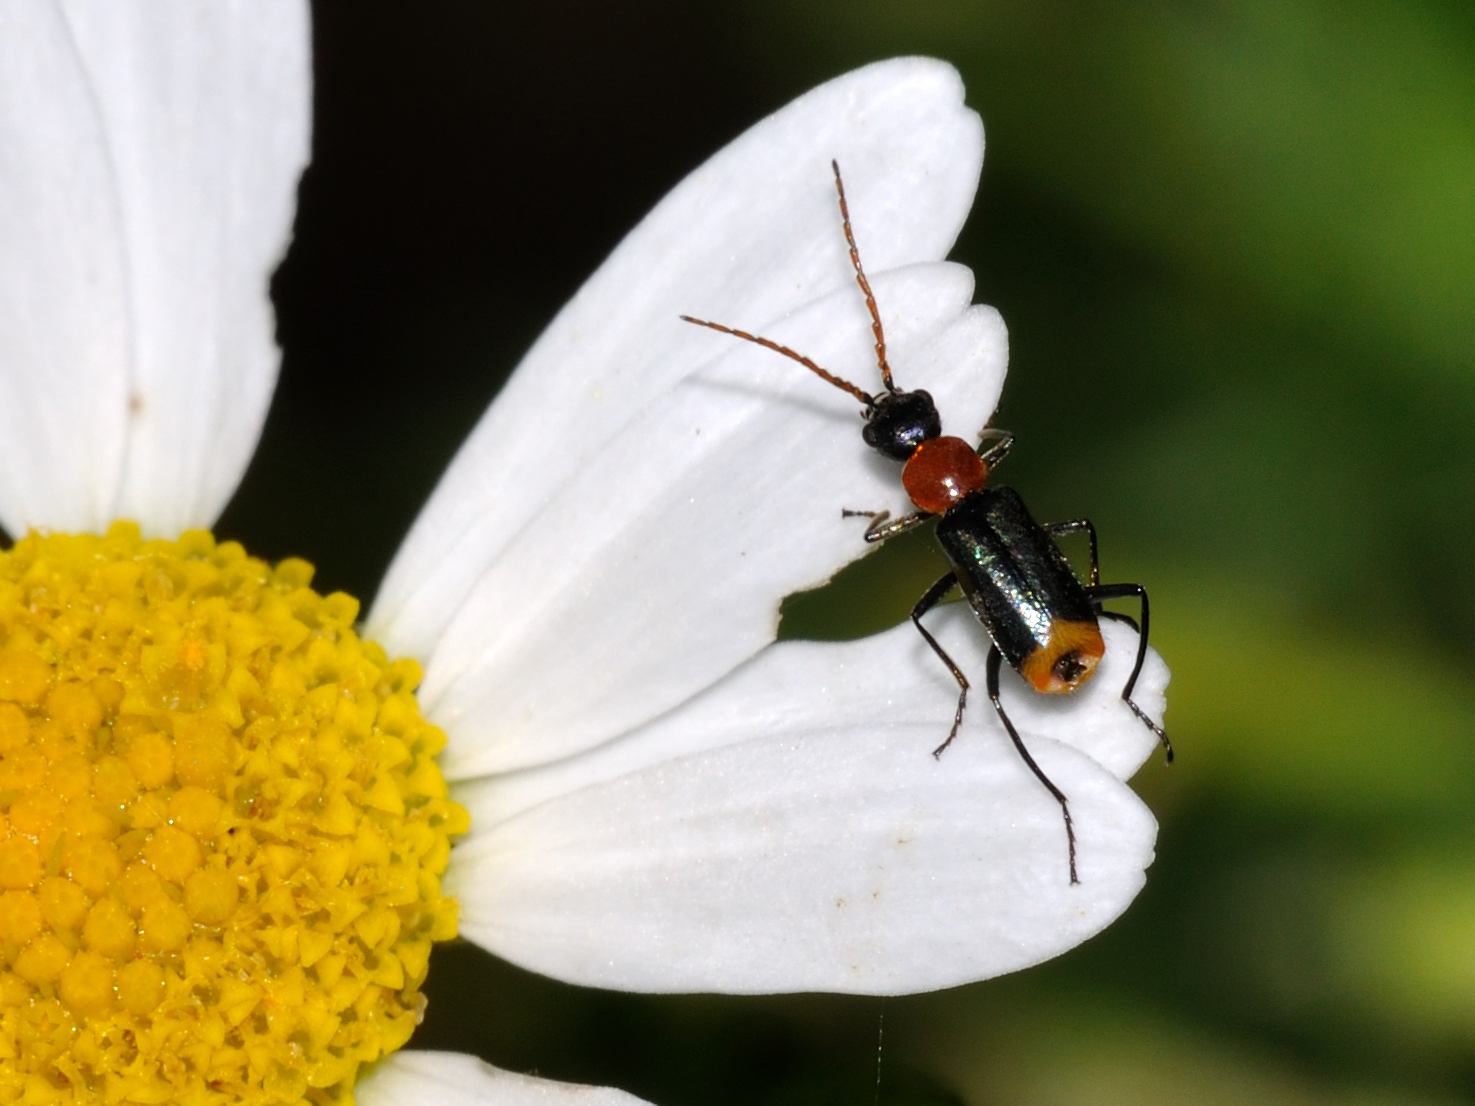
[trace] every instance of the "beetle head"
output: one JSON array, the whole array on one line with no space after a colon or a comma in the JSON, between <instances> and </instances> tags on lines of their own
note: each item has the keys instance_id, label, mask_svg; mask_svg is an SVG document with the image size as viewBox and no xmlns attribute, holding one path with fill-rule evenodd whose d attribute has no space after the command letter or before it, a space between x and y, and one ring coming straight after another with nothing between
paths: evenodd
<instances>
[{"instance_id":1,"label":"beetle head","mask_svg":"<svg viewBox=\"0 0 1475 1106\"><path fill-rule=\"evenodd\" d=\"M907 461L922 442L940 436L941 422L933 399L927 391L920 389L909 391L882 392L864 410L866 424L863 430L864 442L884 455L898 461Z\"/></svg>"}]
</instances>

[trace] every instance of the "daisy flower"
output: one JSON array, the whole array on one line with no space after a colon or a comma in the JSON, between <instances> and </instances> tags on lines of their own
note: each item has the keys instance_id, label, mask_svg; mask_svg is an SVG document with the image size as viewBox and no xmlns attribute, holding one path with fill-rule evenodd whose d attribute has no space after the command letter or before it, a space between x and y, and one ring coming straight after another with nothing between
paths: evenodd
<instances>
[{"instance_id":1,"label":"daisy flower","mask_svg":"<svg viewBox=\"0 0 1475 1106\"><path fill-rule=\"evenodd\" d=\"M266 279L281 255L310 142L307 12L291 2L9 5L0 16L0 216L5 244L0 305L0 520L20 540L0 557L0 1101L180 1102L635 1102L628 1094L501 1073L472 1057L409 1050L432 942L459 934L525 967L591 986L644 990L912 992L982 979L1060 954L1117 918L1143 884L1156 825L1125 783L1154 743L1117 697L1135 639L1112 623L1100 676L1067 703L1008 686L1009 708L1042 765L1070 796L1079 836L1080 886L1067 884L1059 812L981 710L940 763L929 756L952 712L953 684L909 626L852 644L773 643L781 598L822 582L865 547L840 505L897 506L896 476L868 457L851 402L769 355L681 324L681 312L753 326L857 377L869 362L869 330L838 229L827 163L838 157L904 386L931 389L955 433L981 428L997 403L1007 346L997 313L972 304L968 271L942 261L972 204L983 134L950 67L921 58L879 63L822 86L751 129L677 186L550 325L462 449L405 541L361 630L354 599L315 593L304 561L268 565L208 533L252 453L278 371ZM938 635L970 672L981 669L980 629L955 608L938 614ZM1152 656L1137 701L1159 714L1167 672Z\"/></svg>"}]
</instances>

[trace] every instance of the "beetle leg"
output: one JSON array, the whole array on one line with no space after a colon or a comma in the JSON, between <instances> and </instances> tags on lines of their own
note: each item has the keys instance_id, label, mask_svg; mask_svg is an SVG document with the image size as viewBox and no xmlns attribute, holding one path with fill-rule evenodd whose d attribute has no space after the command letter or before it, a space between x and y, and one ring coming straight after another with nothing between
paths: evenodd
<instances>
[{"instance_id":1,"label":"beetle leg","mask_svg":"<svg viewBox=\"0 0 1475 1106\"><path fill-rule=\"evenodd\" d=\"M1087 592L1103 616L1136 625L1129 617L1100 609L1100 601L1116 598L1139 598L1141 615L1138 647L1132 671L1122 691L1121 698L1145 725L1149 727L1158 738L1164 749L1166 762L1171 763L1174 756L1172 745L1162 726L1153 720L1132 700L1131 695L1145 659L1149 632L1149 604L1146 590L1141 584L1121 584L1095 585L1087 588Z\"/></svg>"},{"instance_id":2,"label":"beetle leg","mask_svg":"<svg viewBox=\"0 0 1475 1106\"><path fill-rule=\"evenodd\" d=\"M1099 564L1097 531L1089 518L1079 518L1073 520L1044 524L1042 528L1054 538L1083 531L1088 534L1089 544L1090 565L1087 583L1088 588L1099 586Z\"/></svg>"},{"instance_id":3,"label":"beetle leg","mask_svg":"<svg viewBox=\"0 0 1475 1106\"><path fill-rule=\"evenodd\" d=\"M935 582L913 608L911 618L918 631L934 652L945 664L958 684L960 690L955 716L947 737L943 743L933 750L933 757L937 759L956 737L962 721L970 684L961 670L921 622L921 617L939 603L957 584L957 578L950 572Z\"/></svg>"},{"instance_id":4,"label":"beetle leg","mask_svg":"<svg viewBox=\"0 0 1475 1106\"><path fill-rule=\"evenodd\" d=\"M997 646L991 646L986 665L986 683L988 694L1001 721L1022 760L1059 804L1063 816L1067 837L1070 884L1078 884L1076 865L1076 846L1073 824L1066 796L1043 771L1029 752L1001 704L999 683L1002 656Z\"/></svg>"},{"instance_id":5,"label":"beetle leg","mask_svg":"<svg viewBox=\"0 0 1475 1106\"><path fill-rule=\"evenodd\" d=\"M1003 460L1011 450L1015 437L1011 431L992 427L985 427L980 436L980 441L976 449L987 470L990 470Z\"/></svg>"},{"instance_id":6,"label":"beetle leg","mask_svg":"<svg viewBox=\"0 0 1475 1106\"><path fill-rule=\"evenodd\" d=\"M1131 627L1134 632L1140 633L1140 627L1138 621L1130 615L1108 610L1100 609L1098 612L1099 617L1109 618L1123 623Z\"/></svg>"},{"instance_id":7,"label":"beetle leg","mask_svg":"<svg viewBox=\"0 0 1475 1106\"><path fill-rule=\"evenodd\" d=\"M907 532L935 517L932 513L924 512L913 512L895 519L891 519L889 510L873 511L842 509L842 517L865 517L871 520L864 534L865 540L869 543L877 543Z\"/></svg>"}]
</instances>

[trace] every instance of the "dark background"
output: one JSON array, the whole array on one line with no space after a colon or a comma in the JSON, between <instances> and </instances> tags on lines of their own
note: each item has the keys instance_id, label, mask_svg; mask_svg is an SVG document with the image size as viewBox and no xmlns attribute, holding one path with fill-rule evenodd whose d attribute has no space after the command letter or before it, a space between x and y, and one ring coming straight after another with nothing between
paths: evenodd
<instances>
[{"instance_id":1,"label":"dark background","mask_svg":"<svg viewBox=\"0 0 1475 1106\"><path fill-rule=\"evenodd\" d=\"M1169 719L1181 756L1172 770L1151 763L1137 781L1164 825L1147 889L1121 923L1071 955L1013 977L913 999L644 997L587 991L528 976L466 946L437 951L419 1045L474 1050L503 1067L624 1087L665 1106L741 1103L1079 1103L1444 1104L1475 1098L1475 780L1471 491L1475 489L1475 64L1475 8L1449 2L1040 3L563 3L322 4L316 12L317 133L291 254L276 282L285 365L260 452L220 528L264 556L309 556L323 586L369 596L434 479L527 345L627 229L682 175L749 124L819 81L884 55L929 52L957 64L989 131L981 199L955 252L1010 324L1012 355L1001 420L1020 435L1009 473L1041 517L1094 517L1109 574L1151 586L1156 643L1175 670ZM871 558L822 597L793 602L787 633L856 635L898 621L938 569L925 540Z\"/></svg>"}]
</instances>

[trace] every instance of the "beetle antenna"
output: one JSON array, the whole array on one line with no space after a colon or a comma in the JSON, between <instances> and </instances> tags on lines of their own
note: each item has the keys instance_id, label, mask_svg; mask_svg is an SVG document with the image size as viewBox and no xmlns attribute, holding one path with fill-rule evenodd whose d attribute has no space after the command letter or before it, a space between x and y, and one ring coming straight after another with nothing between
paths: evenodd
<instances>
[{"instance_id":1,"label":"beetle antenna","mask_svg":"<svg viewBox=\"0 0 1475 1106\"><path fill-rule=\"evenodd\" d=\"M885 388L890 393L896 392L888 359L884 332L876 300L863 268L853 232L841 173L837 161L832 159L832 166L845 238L849 247L849 253L856 276L857 283L863 294L872 323L877 361Z\"/></svg>"},{"instance_id":2,"label":"beetle antenna","mask_svg":"<svg viewBox=\"0 0 1475 1106\"><path fill-rule=\"evenodd\" d=\"M764 337L718 323L686 315L680 315L683 321L751 342L796 361L824 380L856 398L869 410L875 406L875 398L855 385L825 370L809 358L786 346Z\"/></svg>"}]
</instances>

